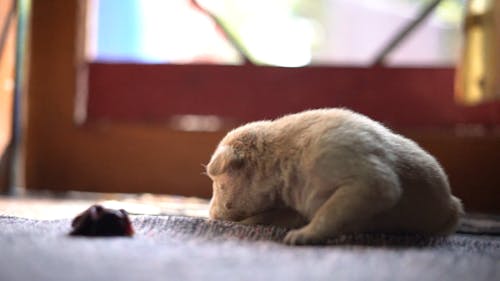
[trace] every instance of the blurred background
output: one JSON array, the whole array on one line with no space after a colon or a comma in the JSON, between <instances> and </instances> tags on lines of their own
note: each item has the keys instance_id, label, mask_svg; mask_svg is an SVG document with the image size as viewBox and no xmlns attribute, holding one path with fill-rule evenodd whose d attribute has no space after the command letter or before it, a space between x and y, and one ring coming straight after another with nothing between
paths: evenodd
<instances>
[{"instance_id":1,"label":"blurred background","mask_svg":"<svg viewBox=\"0 0 500 281\"><path fill-rule=\"evenodd\" d=\"M251 60L258 64L295 67L309 65L339 64L358 65L370 65L377 54L400 27L415 17L421 7L432 1L422 0L317 0L313 1L297 0L250 1L198 0L201 6L219 18L245 50ZM91 60L114 62L169 63L191 63L196 62L228 64L241 64L242 59L220 31L212 20L195 8L191 1L180 0L172 1L150 0L108 0L104 1L90 1L90 27L87 37L89 41L88 55ZM447 0L442 2L433 14L389 58L390 65L453 65L457 60L460 41L460 28L465 1Z\"/></svg>"},{"instance_id":2,"label":"blurred background","mask_svg":"<svg viewBox=\"0 0 500 281\"><path fill-rule=\"evenodd\" d=\"M221 0L0 0L0 156L0 189L4 194L16 197L39 193L50 196L70 194L74 191L102 194L161 194L210 198L212 185L202 171L217 143L231 128L252 120L275 118L285 114L318 107L347 107L369 116L419 143L440 161L449 175L454 195L462 198L468 211L500 213L500 177L497 172L500 155L500 113L498 69L500 65L499 1L421 0L269 0L265 1Z\"/></svg>"}]
</instances>

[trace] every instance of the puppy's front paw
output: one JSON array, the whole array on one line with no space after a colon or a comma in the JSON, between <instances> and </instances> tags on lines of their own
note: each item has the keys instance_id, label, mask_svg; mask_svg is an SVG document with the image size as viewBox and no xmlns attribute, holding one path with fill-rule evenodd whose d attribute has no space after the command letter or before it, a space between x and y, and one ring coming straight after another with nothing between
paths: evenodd
<instances>
[{"instance_id":1,"label":"puppy's front paw","mask_svg":"<svg viewBox=\"0 0 500 281\"><path fill-rule=\"evenodd\" d=\"M283 242L289 245L297 245L316 244L320 244L325 241L324 240L323 238L318 236L307 228L305 227L298 229L289 231L285 237Z\"/></svg>"}]
</instances>

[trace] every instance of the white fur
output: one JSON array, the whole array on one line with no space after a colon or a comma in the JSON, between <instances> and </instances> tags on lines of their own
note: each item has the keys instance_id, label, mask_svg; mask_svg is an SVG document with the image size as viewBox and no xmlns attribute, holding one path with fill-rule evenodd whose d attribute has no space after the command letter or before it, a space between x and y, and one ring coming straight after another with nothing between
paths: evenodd
<instances>
[{"instance_id":1,"label":"white fur","mask_svg":"<svg viewBox=\"0 0 500 281\"><path fill-rule=\"evenodd\" d=\"M273 121L262 121L246 124L228 133L221 141L207 166L207 173L213 181L213 195L210 208L210 218L238 221L245 223L259 223L280 225L298 229L290 231L285 238L285 242L292 244L316 243L342 233L359 232L383 232L435 234L447 234L453 232L456 227L462 208L460 201L451 194L446 174L436 160L414 142L393 132L367 117L345 109L318 109L285 116Z\"/></svg>"}]
</instances>

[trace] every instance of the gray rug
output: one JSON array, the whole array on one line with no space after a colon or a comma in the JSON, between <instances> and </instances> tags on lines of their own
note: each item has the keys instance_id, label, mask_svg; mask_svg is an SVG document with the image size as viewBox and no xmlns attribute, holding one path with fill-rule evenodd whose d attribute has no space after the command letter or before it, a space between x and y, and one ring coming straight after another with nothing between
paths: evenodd
<instances>
[{"instance_id":1,"label":"gray rug","mask_svg":"<svg viewBox=\"0 0 500 281\"><path fill-rule=\"evenodd\" d=\"M93 238L71 237L67 235L70 229L70 220L42 221L0 216L0 281L35 280L98 280L117 281L140 280L284 280L288 281L299 280L500 280L500 236L492 235L496 221L488 223L488 218L472 219L461 227L462 232L448 237L425 238L420 236L372 235L365 234L340 236L330 241L328 246L289 247L280 243L287 230L279 228L260 226L244 226L226 222L209 221L201 218L170 216L131 216L137 234L132 238ZM490 233L490 235L470 234L477 233Z\"/></svg>"}]
</instances>

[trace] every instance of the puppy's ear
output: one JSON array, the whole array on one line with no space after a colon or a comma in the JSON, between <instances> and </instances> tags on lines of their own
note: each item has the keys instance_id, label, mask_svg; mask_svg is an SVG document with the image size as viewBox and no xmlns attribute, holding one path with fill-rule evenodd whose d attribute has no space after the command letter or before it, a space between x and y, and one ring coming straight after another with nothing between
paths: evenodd
<instances>
[{"instance_id":1,"label":"puppy's ear","mask_svg":"<svg viewBox=\"0 0 500 281\"><path fill-rule=\"evenodd\" d=\"M217 149L213 155L207 167L207 171L208 175L213 176L219 175L229 170L238 170L243 167L245 161L244 157L236 152L232 147L226 146L222 146Z\"/></svg>"}]
</instances>

